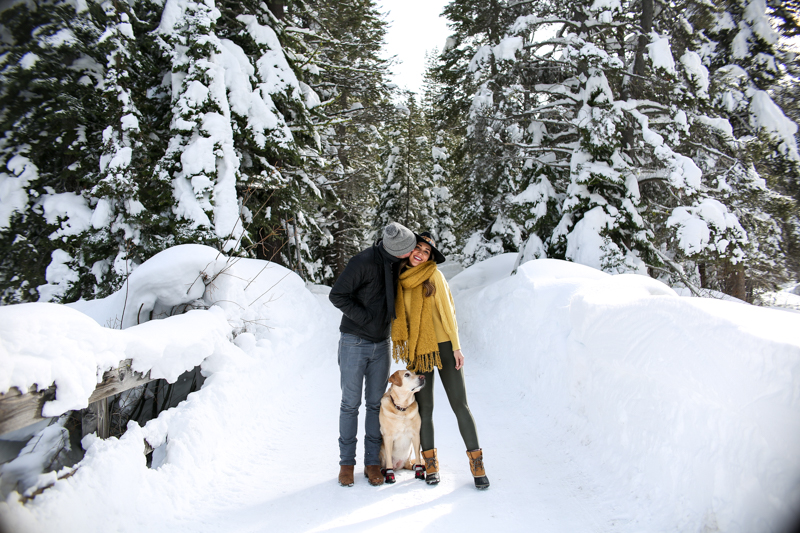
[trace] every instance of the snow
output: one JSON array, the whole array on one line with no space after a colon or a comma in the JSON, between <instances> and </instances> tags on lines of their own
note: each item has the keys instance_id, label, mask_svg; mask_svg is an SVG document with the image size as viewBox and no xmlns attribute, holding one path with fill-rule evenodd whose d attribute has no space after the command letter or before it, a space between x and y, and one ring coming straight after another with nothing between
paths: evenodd
<instances>
[{"instance_id":1,"label":"snow","mask_svg":"<svg viewBox=\"0 0 800 533\"><path fill-rule=\"evenodd\" d=\"M57 423L42 428L35 439L30 439L20 451L16 458L0 466L0 493L5 494L11 491L19 483L26 485L32 485L36 483L39 472L46 469L47 465L53 458L62 443L68 442L69 438L68 432L61 424Z\"/></svg>"},{"instance_id":2,"label":"snow","mask_svg":"<svg viewBox=\"0 0 800 533\"><path fill-rule=\"evenodd\" d=\"M584 265L548 259L530 260L515 268L518 254L501 254L452 276L471 409L477 424L491 489L474 490L457 426L437 383L439 406L435 413L442 483L431 488L402 470L395 485L370 487L358 473L354 488L342 488L336 483L339 391L336 355L340 314L327 300L328 287L307 286L293 272L263 261L228 258L209 248L191 244L164 251L134 271L126 293L73 305L25 304L0 308L1 386L58 383L59 393L50 414L86 400L100 367L129 355L137 366L172 378L182 369L199 363L206 378L203 388L142 427L132 423L121 438L84 437L85 455L78 468L37 477L29 474L42 462L33 454L13 471L24 487L56 483L25 505L14 491L0 505L0 526L15 532L107 531L158 532L393 530L413 523L415 529L530 531L781 531L785 519L800 512L800 394L800 314L717 300L682 297L658 281L639 275L610 275ZM103 327L142 305L158 309L199 301L211 308L138 324L126 316L123 330ZM145 465L144 439L156 448L152 469ZM35 438L55 440L61 431L58 425Z\"/></svg>"},{"instance_id":3,"label":"snow","mask_svg":"<svg viewBox=\"0 0 800 533\"><path fill-rule=\"evenodd\" d=\"M51 255L51 263L46 267L45 278L47 283L37 287L41 302L46 302L51 301L64 296L70 285L79 281L79 273L68 264L74 259L69 253L61 249L55 249Z\"/></svg>"},{"instance_id":4,"label":"snow","mask_svg":"<svg viewBox=\"0 0 800 533\"><path fill-rule=\"evenodd\" d=\"M765 131L782 142L779 148L783 153L791 155L795 161L799 161L797 142L795 136L799 127L794 122L784 115L783 111L779 108L765 91L754 90L751 100L750 107L751 122L754 128Z\"/></svg>"},{"instance_id":5,"label":"snow","mask_svg":"<svg viewBox=\"0 0 800 533\"><path fill-rule=\"evenodd\" d=\"M733 128L728 119L723 118L711 117L701 115L697 117L698 121L711 127L718 130L724 134L729 138L733 139Z\"/></svg>"},{"instance_id":6,"label":"snow","mask_svg":"<svg viewBox=\"0 0 800 533\"><path fill-rule=\"evenodd\" d=\"M675 227L680 249L688 255L692 255L702 252L705 248L724 256L732 251L727 249L731 241L722 237L731 236L743 243L747 243L747 236L734 213L729 212L725 205L715 199L707 198L690 207L682 206L675 208L667 221L667 227ZM738 257L741 252L737 253L733 250L734 256Z\"/></svg>"},{"instance_id":7,"label":"snow","mask_svg":"<svg viewBox=\"0 0 800 533\"><path fill-rule=\"evenodd\" d=\"M612 206L604 206L598 205L585 213L566 236L567 244L566 257L571 261L598 269L607 269L612 268L620 272L633 272L641 274L646 273L646 268L643 262L633 255L622 250L606 235L609 229L617 226L617 210Z\"/></svg>"},{"instance_id":8,"label":"snow","mask_svg":"<svg viewBox=\"0 0 800 533\"><path fill-rule=\"evenodd\" d=\"M747 58L750 54L750 42L753 38L753 33L751 29L743 24L740 30L733 39L732 46L732 54L734 58L739 59Z\"/></svg>"},{"instance_id":9,"label":"snow","mask_svg":"<svg viewBox=\"0 0 800 533\"><path fill-rule=\"evenodd\" d=\"M121 117L120 121L122 129L126 131L130 130L137 131L139 130L139 121L135 114L130 113Z\"/></svg>"},{"instance_id":10,"label":"snow","mask_svg":"<svg viewBox=\"0 0 800 533\"><path fill-rule=\"evenodd\" d=\"M493 49L489 45L480 46L471 60L468 66L468 70L471 72L475 72L480 69L481 65L487 61Z\"/></svg>"},{"instance_id":11,"label":"snow","mask_svg":"<svg viewBox=\"0 0 800 533\"><path fill-rule=\"evenodd\" d=\"M80 42L72 31L72 30L64 28L54 34L46 37L43 41L46 44L55 48L63 46L68 46Z\"/></svg>"},{"instance_id":12,"label":"snow","mask_svg":"<svg viewBox=\"0 0 800 533\"><path fill-rule=\"evenodd\" d=\"M744 14L744 18L752 27L755 33L760 38L772 46L777 43L779 38L778 34L773 27L767 14L768 12L765 0L750 0L747 4Z\"/></svg>"},{"instance_id":13,"label":"snow","mask_svg":"<svg viewBox=\"0 0 800 533\"><path fill-rule=\"evenodd\" d=\"M87 204L86 199L79 194L67 192L63 193L42 195L41 204L44 211L44 217L48 224L60 227L50 235L51 239L77 235L87 230L91 225L92 211Z\"/></svg>"},{"instance_id":14,"label":"snow","mask_svg":"<svg viewBox=\"0 0 800 533\"><path fill-rule=\"evenodd\" d=\"M268 26L264 26L258 23L257 17L250 15L239 15L236 19L245 24L248 32L257 43L269 48L257 62L257 67L263 82L261 86L268 94L274 94L286 91L297 94L301 93L298 81L285 56L279 40L273 29Z\"/></svg>"},{"instance_id":15,"label":"snow","mask_svg":"<svg viewBox=\"0 0 800 533\"><path fill-rule=\"evenodd\" d=\"M25 70L30 70L40 58L35 54L31 52L27 52L20 58L19 63L21 67Z\"/></svg>"},{"instance_id":16,"label":"snow","mask_svg":"<svg viewBox=\"0 0 800 533\"><path fill-rule=\"evenodd\" d=\"M620 11L621 9L620 0L594 0L592 5L589 10L593 12L606 11Z\"/></svg>"},{"instance_id":17,"label":"snow","mask_svg":"<svg viewBox=\"0 0 800 533\"><path fill-rule=\"evenodd\" d=\"M529 204L530 211L535 221L546 215L547 209L547 201L556 196L556 191L546 176L542 174L531 181L527 188L523 191L511 198L511 202L515 204Z\"/></svg>"},{"instance_id":18,"label":"snow","mask_svg":"<svg viewBox=\"0 0 800 533\"><path fill-rule=\"evenodd\" d=\"M662 69L667 73L673 75L675 74L675 65L670 46L669 38L653 33L651 36L651 43L647 45L648 54L655 70Z\"/></svg>"},{"instance_id":19,"label":"snow","mask_svg":"<svg viewBox=\"0 0 800 533\"><path fill-rule=\"evenodd\" d=\"M38 168L27 158L21 155L14 155L6 165L7 169L11 171L11 175L4 172L0 172L0 219L0 230L7 228L10 224L11 217L15 212L24 213L28 205L27 186L38 178Z\"/></svg>"},{"instance_id":20,"label":"snow","mask_svg":"<svg viewBox=\"0 0 800 533\"><path fill-rule=\"evenodd\" d=\"M709 78L709 74L708 70L702 63L701 57L695 51L687 50L679 60L684 67L688 77L693 81L697 88L697 95L701 98L708 98Z\"/></svg>"},{"instance_id":21,"label":"snow","mask_svg":"<svg viewBox=\"0 0 800 533\"><path fill-rule=\"evenodd\" d=\"M497 45L493 47L492 52L497 61L507 60L511 61L515 61L517 52L522 51L524 46L524 39L521 37L506 37Z\"/></svg>"}]
</instances>

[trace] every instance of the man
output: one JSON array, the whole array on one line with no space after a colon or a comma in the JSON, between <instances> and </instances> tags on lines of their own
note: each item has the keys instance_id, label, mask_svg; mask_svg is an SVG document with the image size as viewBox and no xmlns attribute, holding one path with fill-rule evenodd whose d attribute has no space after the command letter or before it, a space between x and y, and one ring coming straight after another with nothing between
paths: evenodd
<instances>
[{"instance_id":1,"label":"man","mask_svg":"<svg viewBox=\"0 0 800 533\"><path fill-rule=\"evenodd\" d=\"M384 229L382 241L352 257L330 292L329 299L343 313L338 354L342 395L340 408L339 431L340 464L339 483L343 486L353 486L359 410L363 384L366 408L364 473L371 485L380 485L385 481L380 471L380 455L381 438L379 418L380 402L388 380L391 361L391 321L394 317L394 304L400 259L407 258L416 246L415 234L399 223L391 223Z\"/></svg>"}]
</instances>

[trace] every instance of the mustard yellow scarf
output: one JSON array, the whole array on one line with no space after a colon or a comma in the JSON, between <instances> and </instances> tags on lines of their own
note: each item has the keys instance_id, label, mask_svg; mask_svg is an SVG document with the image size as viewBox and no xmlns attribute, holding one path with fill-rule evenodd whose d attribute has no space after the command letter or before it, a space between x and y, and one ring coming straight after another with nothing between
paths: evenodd
<instances>
[{"instance_id":1,"label":"mustard yellow scarf","mask_svg":"<svg viewBox=\"0 0 800 533\"><path fill-rule=\"evenodd\" d=\"M433 320L433 307L435 303L433 297L424 297L423 282L431 278L437 269L435 262L430 261L406 270L400 274L395 302L396 319L392 323L393 358L397 362L404 361L409 369L418 373L433 371L434 365L441 370L442 366ZM411 292L411 308L407 317L404 296L405 291Z\"/></svg>"}]
</instances>

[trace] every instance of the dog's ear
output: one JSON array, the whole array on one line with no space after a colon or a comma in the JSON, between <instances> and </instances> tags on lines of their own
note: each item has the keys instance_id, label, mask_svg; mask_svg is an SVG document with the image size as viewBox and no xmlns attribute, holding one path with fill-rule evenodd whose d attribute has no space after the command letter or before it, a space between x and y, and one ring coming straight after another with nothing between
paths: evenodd
<instances>
[{"instance_id":1,"label":"dog's ear","mask_svg":"<svg viewBox=\"0 0 800 533\"><path fill-rule=\"evenodd\" d=\"M399 371L397 371L391 375L389 379L389 383L399 387L402 386L402 380L399 374Z\"/></svg>"}]
</instances>

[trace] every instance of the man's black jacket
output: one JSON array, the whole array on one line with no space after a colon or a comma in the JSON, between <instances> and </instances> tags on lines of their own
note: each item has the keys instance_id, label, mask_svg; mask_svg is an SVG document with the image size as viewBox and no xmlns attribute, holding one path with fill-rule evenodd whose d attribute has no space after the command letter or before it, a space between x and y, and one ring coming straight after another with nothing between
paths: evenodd
<instances>
[{"instance_id":1,"label":"man's black jacket","mask_svg":"<svg viewBox=\"0 0 800 533\"><path fill-rule=\"evenodd\" d=\"M391 266L399 260L386 252L380 242L352 257L331 290L329 298L333 305L343 312L340 331L352 334L373 342L380 342L389 337L393 315L394 301L396 278L396 269ZM391 285L387 292L385 268L392 268Z\"/></svg>"}]
</instances>

